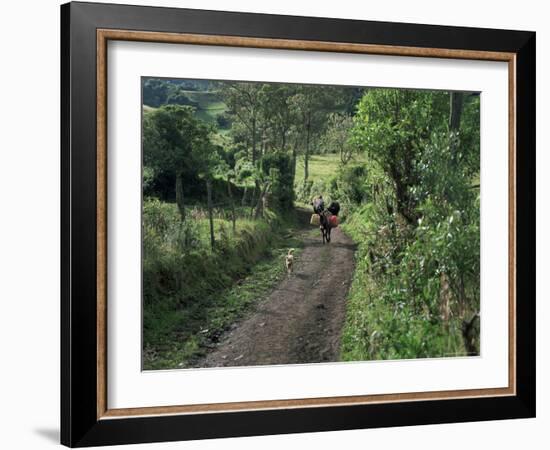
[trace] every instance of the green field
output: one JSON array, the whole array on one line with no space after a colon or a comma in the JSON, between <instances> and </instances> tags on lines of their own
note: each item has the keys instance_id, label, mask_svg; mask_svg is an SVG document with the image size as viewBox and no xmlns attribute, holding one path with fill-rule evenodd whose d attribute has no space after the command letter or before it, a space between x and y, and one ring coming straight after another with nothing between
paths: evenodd
<instances>
[{"instance_id":1,"label":"green field","mask_svg":"<svg viewBox=\"0 0 550 450\"><path fill-rule=\"evenodd\" d=\"M206 122L212 123L215 122L217 116L224 113L227 109L227 105L222 100L219 93L215 91L197 91L183 90L182 92L191 100L198 103L199 106L196 113L197 117Z\"/></svg>"},{"instance_id":2,"label":"green field","mask_svg":"<svg viewBox=\"0 0 550 450\"><path fill-rule=\"evenodd\" d=\"M309 159L309 179L313 181L326 178L335 175L340 164L340 159L338 154L325 154L323 155L311 155ZM296 166L296 171L295 184L301 184L304 179L304 157L299 157Z\"/></svg>"},{"instance_id":3,"label":"green field","mask_svg":"<svg viewBox=\"0 0 550 450\"><path fill-rule=\"evenodd\" d=\"M325 179L325 180L336 175L341 163L339 154L310 155L309 160L309 180L314 181ZM297 185L303 183L304 177L304 157L299 157L297 161L295 183ZM347 164L352 164L361 162L365 159L360 155L356 155L352 161Z\"/></svg>"}]
</instances>

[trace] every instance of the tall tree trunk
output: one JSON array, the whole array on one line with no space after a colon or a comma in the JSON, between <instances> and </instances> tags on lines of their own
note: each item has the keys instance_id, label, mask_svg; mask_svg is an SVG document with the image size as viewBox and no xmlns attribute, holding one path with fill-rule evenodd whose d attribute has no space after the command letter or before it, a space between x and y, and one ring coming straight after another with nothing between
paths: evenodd
<instances>
[{"instance_id":1,"label":"tall tree trunk","mask_svg":"<svg viewBox=\"0 0 550 450\"><path fill-rule=\"evenodd\" d=\"M281 134L281 151L284 152L286 148L286 129L283 127Z\"/></svg>"},{"instance_id":2,"label":"tall tree trunk","mask_svg":"<svg viewBox=\"0 0 550 450\"><path fill-rule=\"evenodd\" d=\"M415 185L416 181L411 176L412 167L411 166L412 162L410 158L405 157L400 160L396 158L397 150L394 146L390 146L388 150L390 157L390 162L388 167L389 173L395 185L395 193L396 207L401 216L406 220L409 225L415 225L417 222L417 216L415 211L416 205L410 193L409 187Z\"/></svg>"},{"instance_id":3,"label":"tall tree trunk","mask_svg":"<svg viewBox=\"0 0 550 450\"><path fill-rule=\"evenodd\" d=\"M214 250L215 243L214 232L213 212L212 197L212 184L211 179L207 178L206 182L207 192L207 205L209 217L210 229L210 233L211 249Z\"/></svg>"},{"instance_id":4,"label":"tall tree trunk","mask_svg":"<svg viewBox=\"0 0 550 450\"><path fill-rule=\"evenodd\" d=\"M183 179L182 174L180 173L176 175L176 184L175 188L176 192L176 201L181 218L182 221L184 221L186 217L185 205L184 202Z\"/></svg>"},{"instance_id":5,"label":"tall tree trunk","mask_svg":"<svg viewBox=\"0 0 550 450\"><path fill-rule=\"evenodd\" d=\"M243 195L241 201L241 206L243 206L243 208L246 204L247 189L247 185L245 185Z\"/></svg>"},{"instance_id":6,"label":"tall tree trunk","mask_svg":"<svg viewBox=\"0 0 550 450\"><path fill-rule=\"evenodd\" d=\"M251 200L251 203L252 211L254 210L254 206L256 201L256 195L260 196L261 194L261 190L260 181L257 179L255 179L255 184Z\"/></svg>"},{"instance_id":7,"label":"tall tree trunk","mask_svg":"<svg viewBox=\"0 0 550 450\"><path fill-rule=\"evenodd\" d=\"M463 107L464 94L461 92L451 92L450 97L450 103L449 126L449 131L456 135L459 131L461 118ZM451 158L454 164L457 162L457 156L458 138L455 137L451 143Z\"/></svg>"},{"instance_id":8,"label":"tall tree trunk","mask_svg":"<svg viewBox=\"0 0 550 450\"><path fill-rule=\"evenodd\" d=\"M255 199L256 193L259 192L259 184L258 180L255 180L255 185L252 194L250 204L251 207L250 212L250 217L252 218L254 214L255 204L256 206Z\"/></svg>"},{"instance_id":9,"label":"tall tree trunk","mask_svg":"<svg viewBox=\"0 0 550 450\"><path fill-rule=\"evenodd\" d=\"M449 131L458 131L460 127L460 122L462 113L463 105L463 100L464 94L461 92L451 92L450 97L450 104L449 127Z\"/></svg>"},{"instance_id":10,"label":"tall tree trunk","mask_svg":"<svg viewBox=\"0 0 550 450\"><path fill-rule=\"evenodd\" d=\"M445 272L441 272L440 277L439 302L439 308L440 316L446 329L448 329L451 316L451 297L452 295L448 276Z\"/></svg>"},{"instance_id":11,"label":"tall tree trunk","mask_svg":"<svg viewBox=\"0 0 550 450\"><path fill-rule=\"evenodd\" d=\"M265 196L267 195L267 191L269 188L270 184L271 183L267 182L259 195L256 207L254 218L257 219L263 216L263 207L265 203Z\"/></svg>"},{"instance_id":12,"label":"tall tree trunk","mask_svg":"<svg viewBox=\"0 0 550 450\"><path fill-rule=\"evenodd\" d=\"M309 174L309 149L310 143L311 121L311 117L309 113L308 116L306 124L306 141L304 159L304 183L307 182Z\"/></svg>"},{"instance_id":13,"label":"tall tree trunk","mask_svg":"<svg viewBox=\"0 0 550 450\"><path fill-rule=\"evenodd\" d=\"M292 173L292 177L294 183L296 173L297 155L297 151L299 143L299 139L300 138L296 137L293 145L292 146L292 167L291 165Z\"/></svg>"},{"instance_id":14,"label":"tall tree trunk","mask_svg":"<svg viewBox=\"0 0 550 450\"><path fill-rule=\"evenodd\" d=\"M252 130L252 164L255 165L257 158L257 151L256 146L257 148L256 135L256 119L254 118L253 117L251 126Z\"/></svg>"},{"instance_id":15,"label":"tall tree trunk","mask_svg":"<svg viewBox=\"0 0 550 450\"><path fill-rule=\"evenodd\" d=\"M464 319L462 322L462 332L464 344L466 351L467 355L479 355L479 327L476 327L476 323L480 320L480 315L478 311L468 320Z\"/></svg>"},{"instance_id":16,"label":"tall tree trunk","mask_svg":"<svg viewBox=\"0 0 550 450\"><path fill-rule=\"evenodd\" d=\"M237 233L236 232L236 221L235 204L232 193L230 177L227 178L228 196L229 196L232 213L232 222L233 234Z\"/></svg>"},{"instance_id":17,"label":"tall tree trunk","mask_svg":"<svg viewBox=\"0 0 550 450\"><path fill-rule=\"evenodd\" d=\"M261 160L267 152L267 144L266 133L265 128L263 128L261 133L261 137L260 154L259 156Z\"/></svg>"},{"instance_id":18,"label":"tall tree trunk","mask_svg":"<svg viewBox=\"0 0 550 450\"><path fill-rule=\"evenodd\" d=\"M252 118L252 164L255 168L258 157L257 153L256 124L256 118ZM256 192L260 191L259 181L255 178L255 186L251 200L251 206L252 204L251 213L252 217L254 209L254 204Z\"/></svg>"}]
</instances>

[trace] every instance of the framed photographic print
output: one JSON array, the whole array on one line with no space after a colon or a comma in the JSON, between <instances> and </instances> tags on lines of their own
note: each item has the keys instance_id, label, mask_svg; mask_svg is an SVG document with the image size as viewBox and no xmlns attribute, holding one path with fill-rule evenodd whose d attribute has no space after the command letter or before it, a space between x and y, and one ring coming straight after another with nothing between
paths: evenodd
<instances>
[{"instance_id":1,"label":"framed photographic print","mask_svg":"<svg viewBox=\"0 0 550 450\"><path fill-rule=\"evenodd\" d=\"M62 156L61 441L70 447L531 417L535 416L535 33L530 32L70 2L61 7Z\"/></svg>"}]
</instances>

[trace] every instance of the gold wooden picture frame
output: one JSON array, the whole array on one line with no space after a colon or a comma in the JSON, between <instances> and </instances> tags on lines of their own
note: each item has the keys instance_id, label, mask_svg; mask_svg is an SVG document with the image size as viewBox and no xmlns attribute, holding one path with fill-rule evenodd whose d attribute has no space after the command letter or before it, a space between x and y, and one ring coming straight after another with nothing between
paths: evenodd
<instances>
[{"instance_id":1,"label":"gold wooden picture frame","mask_svg":"<svg viewBox=\"0 0 550 450\"><path fill-rule=\"evenodd\" d=\"M397 47L380 45L254 38L136 31L97 29L97 84L98 88L97 105L97 140L98 144L97 163L98 182L97 187L97 241L98 269L97 273L98 307L97 335L98 339L98 417L122 417L138 415L215 412L320 406L327 406L426 400L439 400L452 398L487 397L515 395L515 275L515 142L514 138L515 110L515 54L506 52L474 51L430 48ZM369 54L398 56L448 58L507 62L509 74L509 180L508 202L509 206L509 357L509 385L505 388L478 389L357 396L314 398L209 404L203 405L177 405L166 407L155 407L119 409L108 409L107 404L107 366L106 362L107 344L107 311L106 290L107 268L106 191L107 149L107 44L109 40L240 47Z\"/></svg>"}]
</instances>

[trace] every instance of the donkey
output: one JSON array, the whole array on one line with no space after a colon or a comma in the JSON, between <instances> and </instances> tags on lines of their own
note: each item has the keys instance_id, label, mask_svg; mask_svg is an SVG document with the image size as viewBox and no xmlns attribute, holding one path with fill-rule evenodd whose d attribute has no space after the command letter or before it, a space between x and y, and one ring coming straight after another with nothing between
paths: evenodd
<instances>
[{"instance_id":1,"label":"donkey","mask_svg":"<svg viewBox=\"0 0 550 450\"><path fill-rule=\"evenodd\" d=\"M331 231L332 227L331 227L329 219L332 214L327 210L326 210L324 211L323 211L319 214L320 218L320 230L322 235L323 243L323 244L328 243L330 243L331 239Z\"/></svg>"},{"instance_id":2,"label":"donkey","mask_svg":"<svg viewBox=\"0 0 550 450\"><path fill-rule=\"evenodd\" d=\"M330 219L333 215L337 216L340 210L340 206L338 202L332 202L326 210L319 212L320 220L320 228L323 240L323 244L330 243L331 239L331 231L333 227L331 223Z\"/></svg>"}]
</instances>

